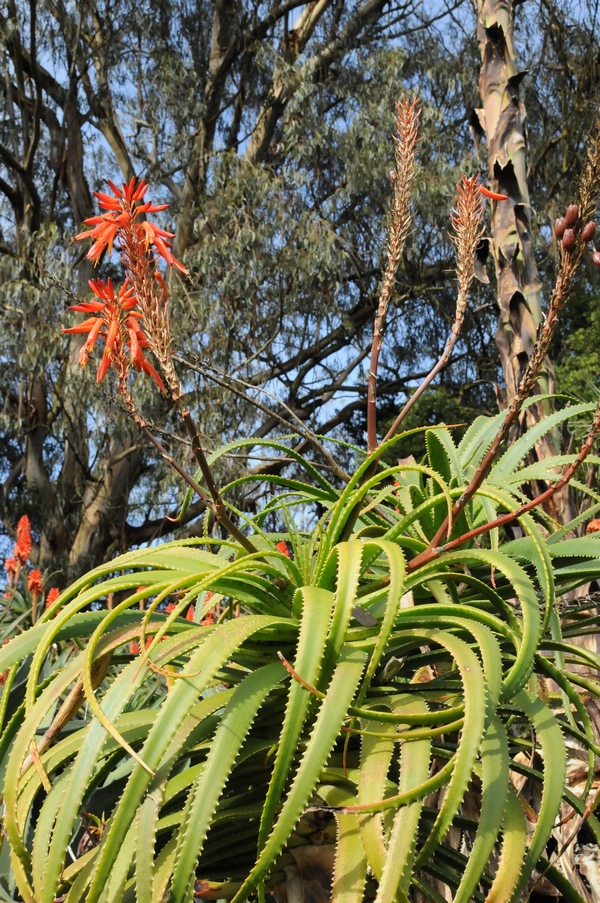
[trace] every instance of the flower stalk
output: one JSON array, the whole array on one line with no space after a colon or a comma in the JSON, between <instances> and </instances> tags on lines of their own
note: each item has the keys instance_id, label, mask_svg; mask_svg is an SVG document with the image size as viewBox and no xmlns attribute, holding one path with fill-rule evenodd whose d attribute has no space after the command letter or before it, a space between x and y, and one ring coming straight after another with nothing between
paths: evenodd
<instances>
[{"instance_id":1,"label":"flower stalk","mask_svg":"<svg viewBox=\"0 0 600 903\"><path fill-rule=\"evenodd\" d=\"M377 372L387 312L394 287L396 274L411 225L411 215L410 204L413 186L416 176L416 151L419 139L419 126L420 112L418 98L411 102L405 97L396 104L396 123L397 137L394 137L396 168L390 175L394 193L387 248L387 262L374 325L367 390L367 432L368 450L371 454L377 447L376 403L377 389Z\"/></svg>"}]
</instances>

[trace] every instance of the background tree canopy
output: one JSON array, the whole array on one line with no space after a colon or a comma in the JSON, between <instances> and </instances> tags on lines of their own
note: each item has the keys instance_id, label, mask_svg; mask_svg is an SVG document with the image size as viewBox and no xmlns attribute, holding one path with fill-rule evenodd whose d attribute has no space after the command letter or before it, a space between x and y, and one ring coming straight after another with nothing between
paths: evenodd
<instances>
[{"instance_id":1,"label":"background tree canopy","mask_svg":"<svg viewBox=\"0 0 600 903\"><path fill-rule=\"evenodd\" d=\"M364 431L367 358L384 254L392 149L393 104L403 91L421 96L423 125L415 225L398 279L380 366L380 412L392 416L444 346L454 313L452 249L447 232L455 183L461 173L487 172L486 150L473 128L480 62L473 9L465 0L422 3L396 0L288 0L268 3L249 0L119 0L10 0L0 16L3 107L0 123L0 225L1 317L0 513L6 536L25 512L33 522L39 565L62 573L63 582L114 554L176 529L164 516L178 512L179 488L124 415L115 416L115 399L95 386L93 363L83 376L76 362L82 338L61 336L60 329L75 322L67 306L86 293L92 267L70 240L94 209L92 191L135 175L151 182L153 200L172 204L162 225L175 225L175 249L192 274L172 285L172 324L190 408L195 411L208 448L249 433L262 437L288 431L292 414L318 432L349 440ZM564 207L596 105L600 58L597 4L529 0L517 8L517 48L525 75L520 87L529 118L530 182L540 273L551 274L556 260L550 224ZM478 287L453 361L418 405L419 422L466 422L477 412L494 410L501 369L494 343L497 312L494 283ZM573 303L554 352L560 391L595 393L600 356L591 328L597 320L598 281L590 271ZM149 384L139 380L138 401L148 419L169 433L165 441L192 470L189 449L174 433L168 405ZM286 460L261 460L259 452L252 460L228 457L223 480L243 467L282 468ZM201 504L191 504L177 529L200 530ZM585 350L585 374L574 361ZM100 272L111 275L111 262L105 259Z\"/></svg>"}]
</instances>

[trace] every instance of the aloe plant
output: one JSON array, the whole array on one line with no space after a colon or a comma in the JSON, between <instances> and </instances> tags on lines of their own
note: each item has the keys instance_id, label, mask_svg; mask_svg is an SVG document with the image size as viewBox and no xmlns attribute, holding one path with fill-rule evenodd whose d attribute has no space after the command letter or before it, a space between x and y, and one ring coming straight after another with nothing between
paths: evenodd
<instances>
[{"instance_id":1,"label":"aloe plant","mask_svg":"<svg viewBox=\"0 0 600 903\"><path fill-rule=\"evenodd\" d=\"M565 789L565 736L574 737L588 749L590 772L600 748L578 690L597 694L597 681L572 673L572 661L598 669L597 655L569 643L561 633L561 596L600 574L600 538L564 539L572 525L557 530L526 513L518 519L524 536L503 544L495 534L479 546L473 540L417 569L410 569L479 465L498 425L481 417L457 445L446 428L427 431L428 461L382 468L365 482L373 457L367 458L342 493L312 469L306 482L276 478L280 490L252 525L253 554L234 541L188 540L130 553L88 574L64 593L35 626L0 650L0 671L28 668L18 708L5 714L1 750L4 779L4 830L20 899L48 903L63 895L67 901L189 901L195 892L240 900L280 882L294 846L307 839L298 826L308 809L337 821L334 900L409 900L412 887L437 901L439 881L451 888L454 900L518 900L534 868L541 870L572 900L553 864L540 865L561 805L575 809L600 843L600 824L588 810L591 797L576 798ZM523 483L542 474L521 466L537 437L534 431L501 456L452 529L451 535L491 522L500 511L519 510ZM541 801L534 825L512 779L525 773L539 784ZM86 643L61 668L53 667L54 648L75 638ZM309 531L295 527L294 511L314 510L315 504L327 510ZM77 846L85 835L85 812L103 823L89 849L78 855ZM277 510L290 524L286 533L265 534L260 525ZM57 706L79 677L83 684L66 717ZM110 611L86 610L110 592L124 599ZM546 429L591 407L582 405L555 414ZM229 617L223 599L243 604L243 617ZM199 624L216 605L225 613L216 624ZM523 764L522 752L541 756L542 770ZM179 599L169 615L157 611L161 600ZM477 818L462 812L466 797L477 805ZM195 622L180 617L194 603ZM145 651L130 655L132 639ZM58 722L64 729L47 744Z\"/></svg>"}]
</instances>

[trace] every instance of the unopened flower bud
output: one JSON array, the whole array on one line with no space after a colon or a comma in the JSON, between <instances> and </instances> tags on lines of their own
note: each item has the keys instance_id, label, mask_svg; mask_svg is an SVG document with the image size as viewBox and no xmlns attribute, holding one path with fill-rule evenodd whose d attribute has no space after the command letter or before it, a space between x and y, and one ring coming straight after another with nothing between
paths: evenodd
<instances>
[{"instance_id":1,"label":"unopened flower bud","mask_svg":"<svg viewBox=\"0 0 600 903\"><path fill-rule=\"evenodd\" d=\"M575 234L572 228L567 228L564 233L562 240L562 245L564 250L569 251L574 247L575 243Z\"/></svg>"},{"instance_id":2,"label":"unopened flower bud","mask_svg":"<svg viewBox=\"0 0 600 903\"><path fill-rule=\"evenodd\" d=\"M592 256L593 263L600 268L600 251L595 250Z\"/></svg>"},{"instance_id":3,"label":"unopened flower bud","mask_svg":"<svg viewBox=\"0 0 600 903\"><path fill-rule=\"evenodd\" d=\"M574 204L568 206L565 216L566 223L569 227L574 225L578 218L579 214L578 206Z\"/></svg>"},{"instance_id":4,"label":"unopened flower bud","mask_svg":"<svg viewBox=\"0 0 600 903\"><path fill-rule=\"evenodd\" d=\"M587 243L593 239L595 233L596 227L596 223L593 221L589 221L585 226L582 231L581 237L583 241Z\"/></svg>"},{"instance_id":5,"label":"unopened flower bud","mask_svg":"<svg viewBox=\"0 0 600 903\"><path fill-rule=\"evenodd\" d=\"M560 217L556 219L554 229L556 237L560 240L563 236L566 228L566 221L564 217Z\"/></svg>"},{"instance_id":6,"label":"unopened flower bud","mask_svg":"<svg viewBox=\"0 0 600 903\"><path fill-rule=\"evenodd\" d=\"M396 182L398 178L398 175L396 170L391 170L389 174L389 179L392 184Z\"/></svg>"}]
</instances>

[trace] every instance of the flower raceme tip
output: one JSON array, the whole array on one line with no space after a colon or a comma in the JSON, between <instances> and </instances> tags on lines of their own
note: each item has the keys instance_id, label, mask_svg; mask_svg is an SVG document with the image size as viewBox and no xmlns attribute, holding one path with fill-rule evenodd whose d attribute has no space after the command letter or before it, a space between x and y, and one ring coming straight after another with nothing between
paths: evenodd
<instances>
[{"instance_id":1,"label":"flower raceme tip","mask_svg":"<svg viewBox=\"0 0 600 903\"><path fill-rule=\"evenodd\" d=\"M95 314L79 324L62 331L69 334L87 333L88 337L79 354L79 364L85 367L99 338L105 342L105 347L96 377L98 383L102 382L112 363L122 377L126 376L127 364L124 353L128 345L130 362L152 377L162 392L166 391L163 382L156 370L145 357L143 349L148 346L148 341L139 323L141 315L135 308L137 300L133 289L127 279L116 295L112 281L109 277L106 283L99 279L89 281L89 286L95 297L92 301L70 306L75 311Z\"/></svg>"},{"instance_id":2,"label":"flower raceme tip","mask_svg":"<svg viewBox=\"0 0 600 903\"><path fill-rule=\"evenodd\" d=\"M147 251L151 244L157 254L164 259L168 266L173 266L178 269L185 275L189 275L187 270L172 254L170 240L174 235L147 221L137 222L139 216L168 209L169 204L155 205L149 202L141 203L149 187L143 178L138 184L134 177L120 189L109 180L108 184L115 197L103 192L95 191L94 195L98 201L100 208L108 212L84 220L85 224L94 227L90 230L84 230L74 237L74 241L93 239L93 244L86 256L97 266L105 249L110 254L116 239L123 248L126 244L127 233L137 233L138 237L143 236Z\"/></svg>"}]
</instances>

